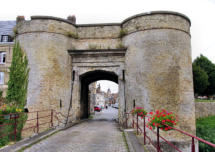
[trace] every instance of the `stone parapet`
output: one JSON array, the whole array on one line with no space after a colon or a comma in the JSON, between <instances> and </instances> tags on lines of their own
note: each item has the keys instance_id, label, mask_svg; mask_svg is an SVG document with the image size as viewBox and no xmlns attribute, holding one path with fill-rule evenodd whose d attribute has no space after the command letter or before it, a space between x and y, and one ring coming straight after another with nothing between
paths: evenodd
<instances>
[{"instance_id":1,"label":"stone parapet","mask_svg":"<svg viewBox=\"0 0 215 152\"><path fill-rule=\"evenodd\" d=\"M123 21L122 24L123 30L124 30L128 33L132 33L138 31L148 30L157 29L168 29L179 30L184 32L188 34L190 34L190 26L191 24L189 18L182 14L174 12L164 11L153 11L155 12L144 13L133 16Z\"/></svg>"},{"instance_id":2,"label":"stone parapet","mask_svg":"<svg viewBox=\"0 0 215 152\"><path fill-rule=\"evenodd\" d=\"M68 21L69 22L65 22L65 20L56 20L56 19L52 17L48 17L44 16L45 17L32 17L32 20L28 21L24 21L18 24L17 25L18 34L30 33L43 32L51 33L62 34L66 36L71 37L76 35L76 30L75 25L74 25Z\"/></svg>"},{"instance_id":3,"label":"stone parapet","mask_svg":"<svg viewBox=\"0 0 215 152\"><path fill-rule=\"evenodd\" d=\"M30 21L26 21L24 20L18 24L19 29L18 33L20 34L32 32L45 32L56 33L66 35L70 37L74 37L77 39L87 39L108 38L112 39L115 38L119 38L127 34L135 32L144 30L157 29L170 29L179 30L184 32L190 35L190 22L189 18L182 14L174 12L164 11L153 11L155 12L144 13L129 17L120 23L114 23L92 24L74 24L71 20L65 19L49 16L32 16ZM124 35L121 35L122 30L124 33Z\"/></svg>"}]
</instances>

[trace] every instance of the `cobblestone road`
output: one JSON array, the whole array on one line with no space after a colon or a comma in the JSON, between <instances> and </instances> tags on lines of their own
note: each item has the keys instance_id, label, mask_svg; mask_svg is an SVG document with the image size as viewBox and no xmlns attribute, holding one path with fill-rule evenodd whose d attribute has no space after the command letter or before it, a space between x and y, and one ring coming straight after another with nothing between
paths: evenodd
<instances>
[{"instance_id":1,"label":"cobblestone road","mask_svg":"<svg viewBox=\"0 0 215 152\"><path fill-rule=\"evenodd\" d=\"M126 145L123 139L122 132L118 129L117 124L116 122L112 121L105 121L102 116L104 114L109 112L104 110L103 113L96 113L96 119L90 120L82 123L78 125L72 127L66 130L60 132L52 136L47 139L40 142L25 150L25 152L127 152L127 150ZM108 110L112 110L114 109L110 109ZM98 119L98 115L100 119Z\"/></svg>"}]
</instances>

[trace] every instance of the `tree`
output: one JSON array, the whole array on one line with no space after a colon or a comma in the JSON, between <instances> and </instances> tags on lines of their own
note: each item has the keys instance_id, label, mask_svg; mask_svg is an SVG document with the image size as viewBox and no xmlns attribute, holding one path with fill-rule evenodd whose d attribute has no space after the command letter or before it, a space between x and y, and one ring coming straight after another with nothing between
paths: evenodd
<instances>
[{"instance_id":1,"label":"tree","mask_svg":"<svg viewBox=\"0 0 215 152\"><path fill-rule=\"evenodd\" d=\"M9 76L8 87L6 98L10 101L14 101L18 105L21 107L24 107L26 103L27 92L28 78L29 70L28 66L28 62L27 58L21 48L19 44L19 42L16 42L13 49L12 63L11 64Z\"/></svg>"},{"instance_id":2,"label":"tree","mask_svg":"<svg viewBox=\"0 0 215 152\"><path fill-rule=\"evenodd\" d=\"M199 66L201 69L205 71L208 76L208 80L209 84L205 90L204 93L201 94L206 95L214 95L215 93L215 64L214 64L206 57L201 54L200 57L198 57L194 60L193 65ZM200 82L194 82L194 86L199 86L196 84ZM194 78L195 80L195 75Z\"/></svg>"},{"instance_id":3,"label":"tree","mask_svg":"<svg viewBox=\"0 0 215 152\"><path fill-rule=\"evenodd\" d=\"M195 65L197 64L193 64L193 76L194 86L194 90L195 94L199 95L203 95L209 84L208 80L208 76L206 72L202 69L200 68L202 67Z\"/></svg>"}]
</instances>

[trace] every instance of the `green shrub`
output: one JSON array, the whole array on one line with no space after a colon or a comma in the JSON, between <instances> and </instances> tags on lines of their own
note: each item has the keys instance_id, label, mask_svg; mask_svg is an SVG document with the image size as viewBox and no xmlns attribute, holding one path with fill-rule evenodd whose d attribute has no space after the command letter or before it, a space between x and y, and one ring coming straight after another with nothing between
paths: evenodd
<instances>
[{"instance_id":1,"label":"green shrub","mask_svg":"<svg viewBox=\"0 0 215 152\"><path fill-rule=\"evenodd\" d=\"M24 123L25 122L27 118L26 114L23 113L23 109L18 106L19 105L11 104L12 103L8 104L9 105L4 104L1 106L0 107L0 125L5 125L0 127L0 148L1 147L7 144L8 142L13 141L15 140L15 135L13 134L15 129L15 116L17 117L16 120L17 125L16 128L16 140L19 140L21 139L21 131L23 127ZM7 135L3 137L1 137L3 135Z\"/></svg>"},{"instance_id":2,"label":"green shrub","mask_svg":"<svg viewBox=\"0 0 215 152\"><path fill-rule=\"evenodd\" d=\"M197 119L196 124L196 129L197 137L199 137L203 139L212 143L215 143L215 116L209 116L211 117L201 118ZM215 148L212 147L208 145L201 142L199 142L199 152L210 152L215 151Z\"/></svg>"},{"instance_id":3,"label":"green shrub","mask_svg":"<svg viewBox=\"0 0 215 152\"><path fill-rule=\"evenodd\" d=\"M6 99L1 98L3 104L1 105L0 106L0 125L5 125L0 127L0 148L1 147L5 145L9 142L15 140L14 132L15 128L15 123L17 124L16 129L17 134L16 135L16 140L21 140L21 132L26 120L27 120L27 115L23 113L23 110L26 103L27 92L28 80L29 69L28 66L28 61L26 56L22 50L18 42L16 42L13 49L13 54L12 61L10 69L9 77L7 94ZM2 134L7 136L2 137L1 138ZM17 117L16 119L11 117Z\"/></svg>"},{"instance_id":4,"label":"green shrub","mask_svg":"<svg viewBox=\"0 0 215 152\"><path fill-rule=\"evenodd\" d=\"M28 61L26 56L22 50L18 42L16 42L14 46L13 51L12 61L9 74L8 88L6 97L8 101L12 102L14 101L18 102L16 104L24 108L24 107L26 103L27 92L28 80L29 69L28 66Z\"/></svg>"},{"instance_id":5,"label":"green shrub","mask_svg":"<svg viewBox=\"0 0 215 152\"><path fill-rule=\"evenodd\" d=\"M0 99L3 95L3 92L4 91L0 90Z\"/></svg>"}]
</instances>

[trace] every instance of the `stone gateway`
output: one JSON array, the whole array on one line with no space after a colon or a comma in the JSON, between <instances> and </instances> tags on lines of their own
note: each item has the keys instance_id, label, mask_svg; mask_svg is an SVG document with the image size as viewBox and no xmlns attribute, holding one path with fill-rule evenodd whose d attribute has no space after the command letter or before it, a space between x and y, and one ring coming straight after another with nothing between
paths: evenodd
<instances>
[{"instance_id":1,"label":"stone gateway","mask_svg":"<svg viewBox=\"0 0 215 152\"><path fill-rule=\"evenodd\" d=\"M89 116L88 89L89 84L98 80L110 80L119 84L119 123L123 125L125 112L132 111L134 99L137 106L141 106L150 111L154 111L158 109L165 109L173 112L177 114L179 121L178 127L195 135L195 110L193 89L191 50L190 21L185 15L176 12L156 11L154 12L139 14L128 18L121 23L95 24L75 24L75 19L69 16L68 20L59 18L44 16L32 16L30 21L21 20L17 24L17 39L28 57L30 69L27 102L27 106L30 111L49 109L51 108L61 112L65 115L73 115L67 119L62 117L62 121L67 122L74 122ZM189 140L179 135L168 137L175 141ZM189 150L189 144L183 144L184 151Z\"/></svg>"}]
</instances>

